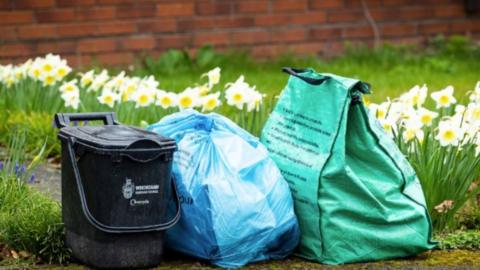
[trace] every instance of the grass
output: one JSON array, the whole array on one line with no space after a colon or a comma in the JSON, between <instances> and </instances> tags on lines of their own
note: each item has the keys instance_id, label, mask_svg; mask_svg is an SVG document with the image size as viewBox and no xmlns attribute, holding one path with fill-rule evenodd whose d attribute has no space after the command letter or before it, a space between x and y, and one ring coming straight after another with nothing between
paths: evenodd
<instances>
[{"instance_id":1,"label":"grass","mask_svg":"<svg viewBox=\"0 0 480 270\"><path fill-rule=\"evenodd\" d=\"M6 244L10 247L18 251L23 251L37 256L46 262L65 262L68 256L68 250L64 249L63 232L63 225L61 219L60 205L31 187L18 181L14 178L0 178L0 199L1 203L0 212L0 242Z\"/></svg>"},{"instance_id":2,"label":"grass","mask_svg":"<svg viewBox=\"0 0 480 270\"><path fill-rule=\"evenodd\" d=\"M409 89L414 85L426 83L431 91L442 89L449 85L453 85L457 91L457 97L474 88L476 82L480 80L479 69L480 71L480 47L474 45L466 38L455 36L448 39L438 38L432 41L427 48L386 45L377 49L371 49L364 47L350 47L344 55L333 59L324 59L317 57L297 57L290 55L285 55L275 59L261 62L255 61L246 54L237 51L224 54L217 54L210 48L206 47L199 51L195 59L190 58L186 54L176 50L171 50L157 59L146 58L143 65L133 70L134 74L141 75L154 74L160 82L160 87L179 91L198 82L199 76L210 68L219 65L222 69L222 84L236 79L240 74L244 74L248 82L256 86L260 91L274 94L278 94L287 82L288 76L280 71L283 66L304 67L312 67L319 72L335 73L343 76L357 78L370 83L374 90L370 97L373 102L382 102L388 97L395 97Z\"/></svg>"},{"instance_id":3,"label":"grass","mask_svg":"<svg viewBox=\"0 0 480 270\"><path fill-rule=\"evenodd\" d=\"M69 252L64 246L64 229L61 217L61 208L59 203L42 194L29 185L36 166L41 162L44 151L44 146L30 163L26 162L23 149L26 141L26 136L24 132L18 131L11 134L7 150L7 159L2 161L2 167L0 171L0 243L20 254L34 254L23 256L29 259L38 258L45 262L65 263L69 256ZM0 265L2 264L0 255ZM0 254L2 249L0 246Z\"/></svg>"},{"instance_id":4,"label":"grass","mask_svg":"<svg viewBox=\"0 0 480 270\"><path fill-rule=\"evenodd\" d=\"M25 144L27 152L27 157L35 154L34 151L41 148L43 144L46 140L47 149L45 149L46 153L51 153L58 156L60 152L60 145L57 141L56 135L58 131L53 126L53 116L47 113L39 112L33 112L27 113L20 111L2 114L5 119L4 125L0 125L0 142L7 142L10 136L12 130L23 130L26 132L25 140Z\"/></svg>"},{"instance_id":5,"label":"grass","mask_svg":"<svg viewBox=\"0 0 480 270\"><path fill-rule=\"evenodd\" d=\"M480 250L480 231L471 230L469 231L458 231L454 233L444 234L446 235L440 235L440 239L441 239L439 247L441 249L448 250L455 249L478 250Z\"/></svg>"}]
</instances>

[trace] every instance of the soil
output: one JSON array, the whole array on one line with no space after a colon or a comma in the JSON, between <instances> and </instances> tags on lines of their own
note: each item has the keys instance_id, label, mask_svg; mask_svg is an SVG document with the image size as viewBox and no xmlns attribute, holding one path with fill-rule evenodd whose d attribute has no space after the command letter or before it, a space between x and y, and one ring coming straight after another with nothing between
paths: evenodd
<instances>
[{"instance_id":1,"label":"soil","mask_svg":"<svg viewBox=\"0 0 480 270\"><path fill-rule=\"evenodd\" d=\"M274 270L291 269L302 270L306 269L319 270L334 270L339 269L344 270L372 270L376 269L389 270L415 270L419 269L440 270L476 270L480 269L480 251L454 250L456 251L435 251L424 253L412 258L397 260L392 260L376 262L351 264L336 266L328 266L313 262L309 262L295 257L291 257L284 260L263 262L251 264L239 269L254 270L267 269ZM165 256L165 261L157 267L151 269L160 270L204 269L221 269L205 263L186 258L178 259L169 259L169 256ZM11 266L3 266L1 259L0 261L0 269L59 269L85 270L92 269L87 267L76 264L71 264L67 266L49 265L39 265L35 266L29 265L23 265L18 263Z\"/></svg>"},{"instance_id":2,"label":"soil","mask_svg":"<svg viewBox=\"0 0 480 270\"><path fill-rule=\"evenodd\" d=\"M37 168L35 173L36 177L36 181L32 185L43 193L57 201L61 201L61 179L60 164L56 163L46 163L41 165Z\"/></svg>"}]
</instances>

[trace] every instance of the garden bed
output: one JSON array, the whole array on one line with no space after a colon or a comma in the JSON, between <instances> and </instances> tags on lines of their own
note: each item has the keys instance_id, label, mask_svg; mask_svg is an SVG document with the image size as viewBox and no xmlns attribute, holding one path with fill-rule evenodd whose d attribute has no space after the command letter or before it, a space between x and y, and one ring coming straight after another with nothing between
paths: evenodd
<instances>
[{"instance_id":1,"label":"garden bed","mask_svg":"<svg viewBox=\"0 0 480 270\"><path fill-rule=\"evenodd\" d=\"M383 265L391 267L399 267L427 265L442 265L447 264L454 265L459 262L466 264L472 264L480 267L480 231L473 231L468 233L460 231L454 233L437 236L437 238L442 239L441 250L436 250L432 252L428 252L424 254L408 260L404 260L385 262ZM61 181L60 168L58 163L46 162L37 167L37 180L30 185L55 201L61 201ZM280 265L285 266L285 264L289 266L280 269L294 269L303 264L310 269L330 269L327 267L312 263L308 263L299 259L291 259L284 261L257 265L253 268L246 269L262 269L260 266L274 269ZM161 266L159 269L182 269L199 266L199 263L190 259L186 259L186 261L176 260L168 263L168 266ZM362 266L367 265L378 266L382 263L373 263L371 264L362 264ZM357 269L349 266L344 269ZM464 250L454 250L459 248ZM401 269L410 269L408 268L398 268ZM451 259L451 263L447 262Z\"/></svg>"},{"instance_id":2,"label":"garden bed","mask_svg":"<svg viewBox=\"0 0 480 270\"><path fill-rule=\"evenodd\" d=\"M281 66L306 66L368 81L374 86L374 95L364 97L364 102L407 157L420 178L441 250L436 250L408 259L341 266L340 269L415 269L431 266L435 269L480 269L480 211L474 197L480 190L478 126L473 125L480 120L480 84L475 85L478 79L480 48L460 37L436 43L420 54L417 48L400 48L387 46L376 51L364 50L351 51L341 58L325 61L314 58L299 59L286 56L272 61L256 62L240 53L218 54L208 48L203 48L195 59L180 51L170 51L157 59L146 59L143 64L128 72L121 72L114 68L103 72L96 67L89 72L65 74L58 78L50 79L29 74L26 69L31 70L28 64L15 68L5 68L9 72L0 83L0 109L6 113L0 115L0 146L13 145L14 150L4 155L0 152L0 217L11 222L0 222L0 265L11 268L36 267L47 269L59 268L58 262L68 262L69 252L64 249L60 210L60 173L58 164L60 147L52 121L55 112L116 111L121 122L142 127L155 122L165 115L190 107L207 112L212 111L226 115L245 129L258 136L288 77L280 72ZM293 258L250 265L245 269L330 269L335 268ZM209 265L187 258L166 261L157 269L211 269ZM49 56L30 65L56 65L56 69L70 69L58 56ZM135 83L135 93L130 93L122 86L125 81ZM464 123L477 128L460 132L458 128ZM414 124L407 116L417 115L421 116ZM145 90L145 85L154 89L155 97ZM247 94L247 99L238 101L238 94ZM85 269L81 266L69 264L70 269ZM245 93L238 92L238 86L247 89ZM3 168L5 160L11 160L7 168ZM169 98L175 99L175 104L168 103ZM11 74L23 79L15 81ZM7 242L16 249L6 248ZM384 102L372 105L371 101ZM89 123L73 123L80 126ZM462 136L469 139L464 143ZM422 116L428 116L423 123ZM392 107L395 113L392 120Z\"/></svg>"}]
</instances>

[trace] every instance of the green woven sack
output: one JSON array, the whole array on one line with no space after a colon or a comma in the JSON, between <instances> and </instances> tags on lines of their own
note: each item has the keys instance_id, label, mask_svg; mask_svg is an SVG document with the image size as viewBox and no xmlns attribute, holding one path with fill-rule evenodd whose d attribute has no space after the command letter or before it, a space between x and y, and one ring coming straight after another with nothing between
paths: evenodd
<instances>
[{"instance_id":1,"label":"green woven sack","mask_svg":"<svg viewBox=\"0 0 480 270\"><path fill-rule=\"evenodd\" d=\"M414 171L393 141L383 130L374 117L370 116L361 101L361 95L369 92L369 85L360 81L331 74L316 73L313 69L300 70L284 68L291 76L262 132L261 140L268 148L272 157L288 182L295 200L295 208L302 232L298 256L328 264L337 264L385 259L413 255L432 248L436 245L431 239L432 229L422 189Z\"/></svg>"}]
</instances>

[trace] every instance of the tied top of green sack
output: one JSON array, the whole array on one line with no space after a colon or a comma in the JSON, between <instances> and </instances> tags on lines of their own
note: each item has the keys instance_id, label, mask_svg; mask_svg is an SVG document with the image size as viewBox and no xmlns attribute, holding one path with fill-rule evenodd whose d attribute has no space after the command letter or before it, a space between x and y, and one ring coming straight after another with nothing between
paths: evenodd
<instances>
[{"instance_id":1,"label":"tied top of green sack","mask_svg":"<svg viewBox=\"0 0 480 270\"><path fill-rule=\"evenodd\" d=\"M285 67L281 70L284 72L291 75L288 84L294 84L300 80L311 85L319 85L328 80L334 80L342 85L346 89L350 90L354 89L364 94L369 94L372 92L370 90L371 86L367 83L360 81L356 79L344 77L337 75L329 73L318 73L312 68L298 69Z\"/></svg>"}]
</instances>

